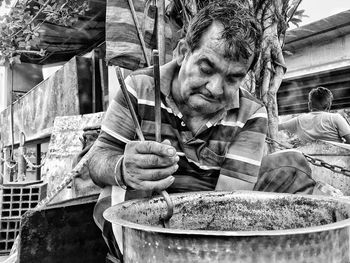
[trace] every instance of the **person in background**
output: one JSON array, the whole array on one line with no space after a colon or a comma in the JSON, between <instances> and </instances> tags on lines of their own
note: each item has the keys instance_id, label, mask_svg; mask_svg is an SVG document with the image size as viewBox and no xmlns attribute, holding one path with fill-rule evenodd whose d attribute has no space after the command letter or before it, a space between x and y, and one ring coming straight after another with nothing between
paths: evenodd
<instances>
[{"instance_id":1,"label":"person in background","mask_svg":"<svg viewBox=\"0 0 350 263\"><path fill-rule=\"evenodd\" d=\"M318 140L322 140L338 142L344 142L350 145L350 127L347 121L338 113L333 113L329 112L332 104L333 96L332 92L328 89L323 87L318 87L311 90L309 94L309 99L308 103L309 113L302 114L278 125L278 130L286 130L297 135L302 142L308 142Z\"/></svg>"}]
</instances>

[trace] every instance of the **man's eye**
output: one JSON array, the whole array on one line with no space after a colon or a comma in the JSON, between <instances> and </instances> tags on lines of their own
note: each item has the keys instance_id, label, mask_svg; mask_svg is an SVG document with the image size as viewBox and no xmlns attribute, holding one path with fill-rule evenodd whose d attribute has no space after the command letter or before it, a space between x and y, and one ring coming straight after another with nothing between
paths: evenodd
<instances>
[{"instance_id":1,"label":"man's eye","mask_svg":"<svg viewBox=\"0 0 350 263\"><path fill-rule=\"evenodd\" d=\"M201 73L202 72L205 74L211 74L213 70L212 69L212 68L208 66L202 66L204 65L200 66Z\"/></svg>"},{"instance_id":2,"label":"man's eye","mask_svg":"<svg viewBox=\"0 0 350 263\"><path fill-rule=\"evenodd\" d=\"M226 80L227 82L232 84L237 82L238 81L242 80L242 78L238 77L230 76L232 77L227 77Z\"/></svg>"}]
</instances>

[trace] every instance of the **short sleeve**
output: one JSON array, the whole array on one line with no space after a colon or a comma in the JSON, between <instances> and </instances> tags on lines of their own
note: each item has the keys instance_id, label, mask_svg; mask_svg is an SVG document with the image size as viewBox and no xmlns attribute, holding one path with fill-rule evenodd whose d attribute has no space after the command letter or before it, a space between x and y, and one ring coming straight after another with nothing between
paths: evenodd
<instances>
[{"instance_id":1,"label":"short sleeve","mask_svg":"<svg viewBox=\"0 0 350 263\"><path fill-rule=\"evenodd\" d=\"M334 121L335 125L336 125L340 136L342 137L346 135L350 134L350 127L346 120L339 114L338 113L333 116L335 117L333 121Z\"/></svg>"},{"instance_id":2,"label":"short sleeve","mask_svg":"<svg viewBox=\"0 0 350 263\"><path fill-rule=\"evenodd\" d=\"M292 133L296 133L297 131L297 124L298 120L297 117L295 117L287 121L280 124L281 130L286 130Z\"/></svg>"}]
</instances>

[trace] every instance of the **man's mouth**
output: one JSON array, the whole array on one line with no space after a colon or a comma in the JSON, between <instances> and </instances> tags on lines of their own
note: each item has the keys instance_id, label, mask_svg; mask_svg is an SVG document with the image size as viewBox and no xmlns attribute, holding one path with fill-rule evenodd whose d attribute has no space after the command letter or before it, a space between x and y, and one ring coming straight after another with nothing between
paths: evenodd
<instances>
[{"instance_id":1,"label":"man's mouth","mask_svg":"<svg viewBox=\"0 0 350 263\"><path fill-rule=\"evenodd\" d=\"M210 102L218 101L212 96L210 96L200 93L196 94L198 95L205 100L209 101Z\"/></svg>"},{"instance_id":2,"label":"man's mouth","mask_svg":"<svg viewBox=\"0 0 350 263\"><path fill-rule=\"evenodd\" d=\"M196 94L198 95L203 99L209 102L218 102L219 100L220 99L213 96L211 95L213 94L203 92L200 92Z\"/></svg>"}]
</instances>

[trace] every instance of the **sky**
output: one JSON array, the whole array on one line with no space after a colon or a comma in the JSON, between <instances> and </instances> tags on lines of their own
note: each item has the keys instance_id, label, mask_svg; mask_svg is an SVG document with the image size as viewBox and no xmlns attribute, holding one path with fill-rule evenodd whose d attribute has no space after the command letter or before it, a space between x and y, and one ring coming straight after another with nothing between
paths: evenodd
<instances>
[{"instance_id":1,"label":"sky","mask_svg":"<svg viewBox=\"0 0 350 263\"><path fill-rule=\"evenodd\" d=\"M350 0L303 0L300 6L300 9L305 9L306 14L310 17L305 17L300 25L302 25L310 23L319 20L323 18L346 10L350 10ZM3 8L0 8L0 16L3 11L4 11ZM12 2L16 2L18 0L11 0Z\"/></svg>"},{"instance_id":2,"label":"sky","mask_svg":"<svg viewBox=\"0 0 350 263\"><path fill-rule=\"evenodd\" d=\"M305 17L300 25L304 25L321 19L350 9L350 0L303 0L299 7L299 9L303 9L305 10L305 14L309 16L310 17Z\"/></svg>"}]
</instances>

